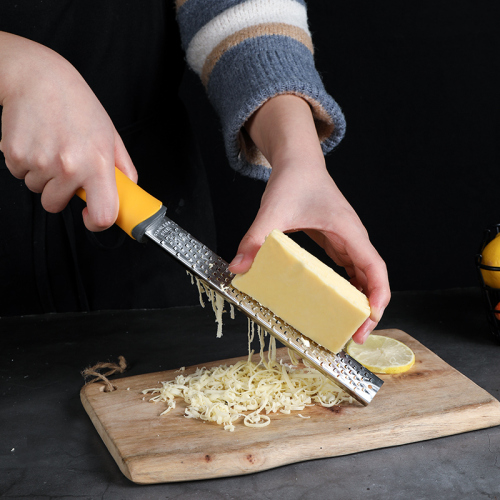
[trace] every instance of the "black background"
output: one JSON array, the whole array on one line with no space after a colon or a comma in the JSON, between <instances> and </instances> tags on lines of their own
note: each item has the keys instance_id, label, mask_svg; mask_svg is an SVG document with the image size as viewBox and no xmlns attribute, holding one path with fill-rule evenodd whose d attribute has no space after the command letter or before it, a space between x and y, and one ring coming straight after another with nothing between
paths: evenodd
<instances>
[{"instance_id":1,"label":"black background","mask_svg":"<svg viewBox=\"0 0 500 500\"><path fill-rule=\"evenodd\" d=\"M499 153L500 25L500 3L491 1L459 1L452 2L312 2L308 3L309 25L313 36L316 63L327 88L347 115L346 139L327 157L327 165L333 177L368 229L372 241L388 265L392 290L449 288L478 285L474 260L486 228L500 221L497 191L500 187ZM218 251L226 260L233 257L240 239L248 228L257 210L264 184L233 173L227 165L217 120L195 75L189 71L185 76L183 92L211 179L213 200L218 222ZM299 241L320 258L324 258L324 252L299 235Z\"/></svg>"}]
</instances>

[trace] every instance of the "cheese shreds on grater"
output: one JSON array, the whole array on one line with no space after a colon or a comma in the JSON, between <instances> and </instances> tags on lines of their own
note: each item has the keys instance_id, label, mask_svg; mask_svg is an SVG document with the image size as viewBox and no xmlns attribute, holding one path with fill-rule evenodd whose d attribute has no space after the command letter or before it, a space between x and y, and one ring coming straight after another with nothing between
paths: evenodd
<instances>
[{"instance_id":1,"label":"cheese shreds on grater","mask_svg":"<svg viewBox=\"0 0 500 500\"><path fill-rule=\"evenodd\" d=\"M144 235L155 242L185 265L190 272L222 297L226 301L240 310L254 322L266 330L280 342L293 351L307 364L315 368L333 381L364 406L369 404L384 382L341 350L335 354L301 333L254 299L231 285L235 275L228 270L228 263L164 215L149 225ZM220 302L215 308L220 311L221 307Z\"/></svg>"}]
</instances>

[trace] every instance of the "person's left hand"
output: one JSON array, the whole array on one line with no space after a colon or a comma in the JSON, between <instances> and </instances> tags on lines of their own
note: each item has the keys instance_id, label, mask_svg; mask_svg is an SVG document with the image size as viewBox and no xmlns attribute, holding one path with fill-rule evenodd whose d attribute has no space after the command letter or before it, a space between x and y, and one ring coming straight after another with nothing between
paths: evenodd
<instances>
[{"instance_id":1,"label":"person's left hand","mask_svg":"<svg viewBox=\"0 0 500 500\"><path fill-rule=\"evenodd\" d=\"M257 215L252 225L240 243L236 256L230 264L230 270L234 273L243 273L249 269L257 252L267 235L274 229L289 232L302 230L321 246L335 263L345 268L352 284L365 293L370 301L371 315L352 337L356 342L362 343L376 326L390 300L390 291L386 265L369 240L367 232L356 213L344 197L327 171L308 105L301 99L294 96L281 96L281 102L276 102L276 97L261 108L254 117L249 126L249 133L271 163L272 171ZM280 123L286 125L281 128L286 138L280 134Z\"/></svg>"}]
</instances>

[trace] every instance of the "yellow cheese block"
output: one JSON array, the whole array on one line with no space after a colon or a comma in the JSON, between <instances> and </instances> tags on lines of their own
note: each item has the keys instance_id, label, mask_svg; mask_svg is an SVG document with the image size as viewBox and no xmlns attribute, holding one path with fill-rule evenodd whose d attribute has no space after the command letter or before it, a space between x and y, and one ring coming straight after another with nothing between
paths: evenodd
<instances>
[{"instance_id":1,"label":"yellow cheese block","mask_svg":"<svg viewBox=\"0 0 500 500\"><path fill-rule=\"evenodd\" d=\"M359 327L370 316L370 309L367 297L332 269L302 248L290 238L278 230L274 230L269 234L257 255L249 271L234 277L232 283L234 287L250 296L303 334L334 353L339 352Z\"/></svg>"}]
</instances>

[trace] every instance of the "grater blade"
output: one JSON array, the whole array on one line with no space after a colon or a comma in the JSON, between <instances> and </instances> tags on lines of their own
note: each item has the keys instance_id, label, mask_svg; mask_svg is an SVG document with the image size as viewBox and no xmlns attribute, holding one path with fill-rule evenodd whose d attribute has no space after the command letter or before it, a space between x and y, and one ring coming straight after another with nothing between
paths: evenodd
<instances>
[{"instance_id":1,"label":"grater blade","mask_svg":"<svg viewBox=\"0 0 500 500\"><path fill-rule=\"evenodd\" d=\"M228 302L234 305L283 344L297 353L299 357L322 373L343 389L356 400L365 406L370 403L384 382L343 351L334 354L306 337L247 295L231 286L233 275L229 270L225 261L167 217L163 216L151 223L146 230L145 235L185 265L189 271L217 292Z\"/></svg>"}]
</instances>

